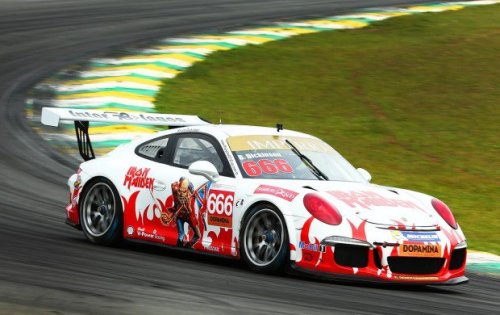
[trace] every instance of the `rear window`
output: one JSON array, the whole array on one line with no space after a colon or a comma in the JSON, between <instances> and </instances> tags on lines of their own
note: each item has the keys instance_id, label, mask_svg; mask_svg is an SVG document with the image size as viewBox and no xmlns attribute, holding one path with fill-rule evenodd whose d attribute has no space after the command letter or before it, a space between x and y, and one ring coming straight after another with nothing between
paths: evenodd
<instances>
[{"instance_id":1,"label":"rear window","mask_svg":"<svg viewBox=\"0 0 500 315\"><path fill-rule=\"evenodd\" d=\"M164 152L168 143L169 138L165 137L165 138L156 139L142 144L136 150L137 154L143 157L150 159L158 160L162 158L165 152Z\"/></svg>"}]
</instances>

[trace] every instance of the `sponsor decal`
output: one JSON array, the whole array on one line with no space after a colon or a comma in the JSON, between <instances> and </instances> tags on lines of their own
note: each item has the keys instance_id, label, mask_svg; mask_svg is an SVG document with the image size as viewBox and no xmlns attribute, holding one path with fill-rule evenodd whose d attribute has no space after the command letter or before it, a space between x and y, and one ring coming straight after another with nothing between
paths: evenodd
<instances>
[{"instance_id":1,"label":"sponsor decal","mask_svg":"<svg viewBox=\"0 0 500 315\"><path fill-rule=\"evenodd\" d=\"M266 194L275 196L288 201L291 202L298 194L297 192L286 189L285 189L278 187L265 185L261 185L255 190L254 194Z\"/></svg>"},{"instance_id":2,"label":"sponsor decal","mask_svg":"<svg viewBox=\"0 0 500 315\"><path fill-rule=\"evenodd\" d=\"M405 240L413 242L439 242L440 240L439 236L434 232L418 232L404 231L399 232L401 233Z\"/></svg>"},{"instance_id":3,"label":"sponsor decal","mask_svg":"<svg viewBox=\"0 0 500 315\"><path fill-rule=\"evenodd\" d=\"M441 246L438 244L434 245L430 244L424 245L426 244L401 244L399 247L399 256L425 257L441 257Z\"/></svg>"},{"instance_id":4,"label":"sponsor decal","mask_svg":"<svg viewBox=\"0 0 500 315\"><path fill-rule=\"evenodd\" d=\"M235 136L228 138L229 145L233 151L262 150L290 150L290 146L286 143L286 139L292 142L299 150L303 151L326 152L332 152L334 151L329 145L318 139L301 137L287 137L264 135L252 135L250 136Z\"/></svg>"},{"instance_id":5,"label":"sponsor decal","mask_svg":"<svg viewBox=\"0 0 500 315\"><path fill-rule=\"evenodd\" d=\"M76 189L80 187L81 183L81 175L79 174L77 174L77 177L75 182L74 183L74 188Z\"/></svg>"},{"instance_id":6,"label":"sponsor decal","mask_svg":"<svg viewBox=\"0 0 500 315\"><path fill-rule=\"evenodd\" d=\"M404 236L402 235L400 231L396 230L392 230L391 233L392 238L399 241L404 241L406 240Z\"/></svg>"},{"instance_id":7,"label":"sponsor decal","mask_svg":"<svg viewBox=\"0 0 500 315\"><path fill-rule=\"evenodd\" d=\"M194 127L184 127L181 129L177 129L176 128L175 133L181 133L192 132L196 132L200 131L200 128Z\"/></svg>"},{"instance_id":8,"label":"sponsor decal","mask_svg":"<svg viewBox=\"0 0 500 315\"><path fill-rule=\"evenodd\" d=\"M208 196L207 202L208 224L227 228L232 228L232 219L234 199L234 192L219 190L211 189Z\"/></svg>"},{"instance_id":9,"label":"sponsor decal","mask_svg":"<svg viewBox=\"0 0 500 315\"><path fill-rule=\"evenodd\" d=\"M247 153L239 154L237 155L240 161L241 160L254 159L271 158L282 157L282 154L278 152L258 152L256 153Z\"/></svg>"},{"instance_id":10,"label":"sponsor decal","mask_svg":"<svg viewBox=\"0 0 500 315\"><path fill-rule=\"evenodd\" d=\"M245 199L238 199L235 203L235 207L240 207L244 205L245 201Z\"/></svg>"},{"instance_id":11,"label":"sponsor decal","mask_svg":"<svg viewBox=\"0 0 500 315\"><path fill-rule=\"evenodd\" d=\"M208 246L204 246L204 249L208 251L213 252L220 253L221 250L220 247L209 245Z\"/></svg>"},{"instance_id":12,"label":"sponsor decal","mask_svg":"<svg viewBox=\"0 0 500 315\"><path fill-rule=\"evenodd\" d=\"M225 142L221 140L220 143L223 150L228 160L235 175L239 175L239 169L237 165L233 155L231 153L229 148Z\"/></svg>"},{"instance_id":13,"label":"sponsor decal","mask_svg":"<svg viewBox=\"0 0 500 315\"><path fill-rule=\"evenodd\" d=\"M73 185L73 187L70 191L69 203L66 207L67 217L70 220L75 223L79 223L79 218L78 214L79 212L78 201L82 186L81 185L82 182L80 172L81 174L81 169L78 169L77 173L77 177Z\"/></svg>"},{"instance_id":14,"label":"sponsor decal","mask_svg":"<svg viewBox=\"0 0 500 315\"><path fill-rule=\"evenodd\" d=\"M151 232L152 233L146 232L145 228L138 228L137 232L137 236L140 237L149 239L158 240L163 242L165 241L165 237L161 235L157 235L157 231L156 229Z\"/></svg>"},{"instance_id":15,"label":"sponsor decal","mask_svg":"<svg viewBox=\"0 0 500 315\"><path fill-rule=\"evenodd\" d=\"M402 276L396 275L395 274L394 279L399 280L405 280L422 281L431 281L438 280L438 277L430 276Z\"/></svg>"},{"instance_id":16,"label":"sponsor decal","mask_svg":"<svg viewBox=\"0 0 500 315\"><path fill-rule=\"evenodd\" d=\"M71 194L70 200L71 204L72 207L77 210L78 208L78 199L81 189L81 185L82 181L81 180L81 176L78 174L73 186L73 191Z\"/></svg>"},{"instance_id":17,"label":"sponsor decal","mask_svg":"<svg viewBox=\"0 0 500 315\"><path fill-rule=\"evenodd\" d=\"M69 110L69 114L77 118L84 118L107 119L118 119L124 121L147 122L185 123L186 122L183 118L179 117L162 115L162 116L157 115L139 114L133 114L126 112L94 112L82 110Z\"/></svg>"},{"instance_id":18,"label":"sponsor decal","mask_svg":"<svg viewBox=\"0 0 500 315\"><path fill-rule=\"evenodd\" d=\"M139 188L144 188L151 189L155 178L148 177L149 172L151 168L139 168L132 165L128 170L125 176L123 184L125 186L129 189L132 187Z\"/></svg>"},{"instance_id":19,"label":"sponsor decal","mask_svg":"<svg viewBox=\"0 0 500 315\"><path fill-rule=\"evenodd\" d=\"M352 191L348 192L342 191L329 191L329 193L339 200L343 202L349 206L353 208L359 207L367 209L371 209L372 206L381 207L398 207L418 209L422 210L419 206L412 202L398 199L387 198L381 195L374 192L368 191Z\"/></svg>"},{"instance_id":20,"label":"sponsor decal","mask_svg":"<svg viewBox=\"0 0 500 315\"><path fill-rule=\"evenodd\" d=\"M325 245L315 244L309 244L302 241L300 242L299 243L299 248L305 250L313 251L318 252L326 252L326 247Z\"/></svg>"},{"instance_id":21,"label":"sponsor decal","mask_svg":"<svg viewBox=\"0 0 500 315\"><path fill-rule=\"evenodd\" d=\"M127 229L127 234L129 235L133 235L134 231L134 230L133 226L128 226Z\"/></svg>"},{"instance_id":22,"label":"sponsor decal","mask_svg":"<svg viewBox=\"0 0 500 315\"><path fill-rule=\"evenodd\" d=\"M441 240L440 239L436 232L422 232L410 231L406 231L392 230L391 233L392 238L399 241L420 242L438 242Z\"/></svg>"},{"instance_id":23,"label":"sponsor decal","mask_svg":"<svg viewBox=\"0 0 500 315\"><path fill-rule=\"evenodd\" d=\"M211 189L220 190L234 191L235 190L235 186L231 185L224 184L220 182L216 182L218 183L212 183L212 185L210 187Z\"/></svg>"}]
</instances>

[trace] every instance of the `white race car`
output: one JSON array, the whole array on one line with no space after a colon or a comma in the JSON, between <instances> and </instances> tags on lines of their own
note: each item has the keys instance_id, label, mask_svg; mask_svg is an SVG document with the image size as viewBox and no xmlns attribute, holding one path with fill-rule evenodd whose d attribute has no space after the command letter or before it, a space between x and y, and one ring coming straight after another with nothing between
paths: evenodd
<instances>
[{"instance_id":1,"label":"white race car","mask_svg":"<svg viewBox=\"0 0 500 315\"><path fill-rule=\"evenodd\" d=\"M466 242L463 234L448 207L436 198L417 192L371 184L368 171L355 168L328 144L311 135L277 128L234 125L210 124L195 116L137 113L117 113L87 110L43 108L42 123L56 127L61 119L75 121L80 154L86 160L69 180L70 202L66 209L68 223L80 229L91 242L110 245L123 239L144 241L244 260L252 270L264 272L291 270L322 274L344 279L419 284L457 284L465 282ZM88 133L89 121L165 125L178 127L130 142L99 158L95 158Z\"/></svg>"}]
</instances>

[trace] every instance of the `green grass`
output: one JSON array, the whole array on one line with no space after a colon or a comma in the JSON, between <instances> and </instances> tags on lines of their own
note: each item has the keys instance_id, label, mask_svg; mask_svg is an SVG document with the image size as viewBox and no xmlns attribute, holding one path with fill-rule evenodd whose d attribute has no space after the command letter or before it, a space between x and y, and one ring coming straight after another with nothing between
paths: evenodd
<instances>
[{"instance_id":1,"label":"green grass","mask_svg":"<svg viewBox=\"0 0 500 315\"><path fill-rule=\"evenodd\" d=\"M197 64L175 79L166 81L157 99L159 111L195 114L217 122L221 111L224 123L250 124L272 126L279 122L287 128L313 134L330 143L356 166L364 167L372 173L375 183L390 185L421 191L438 197L450 206L465 232L471 248L500 254L499 168L500 144L500 4L437 14L425 14L396 18L375 24L365 29L329 32L300 36L259 46L246 47L212 55L205 62Z\"/></svg>"}]
</instances>

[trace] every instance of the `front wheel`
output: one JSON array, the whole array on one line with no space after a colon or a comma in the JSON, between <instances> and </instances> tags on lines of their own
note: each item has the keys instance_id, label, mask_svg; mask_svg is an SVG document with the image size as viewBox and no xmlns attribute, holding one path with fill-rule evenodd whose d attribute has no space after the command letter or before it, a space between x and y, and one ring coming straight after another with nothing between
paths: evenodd
<instances>
[{"instance_id":1,"label":"front wheel","mask_svg":"<svg viewBox=\"0 0 500 315\"><path fill-rule=\"evenodd\" d=\"M242 244L241 255L246 263L252 270L269 273L279 272L284 270L289 259L289 246L288 235L284 218L277 208L269 204L263 204L255 207L250 211L243 222L240 237Z\"/></svg>"},{"instance_id":2,"label":"front wheel","mask_svg":"<svg viewBox=\"0 0 500 315\"><path fill-rule=\"evenodd\" d=\"M122 237L123 213L122 206L119 195L114 186L110 181L104 178L98 178L87 184L82 192L80 207L80 218L82 229L85 235L91 242L103 245L108 245L116 243L120 241Z\"/></svg>"}]
</instances>

